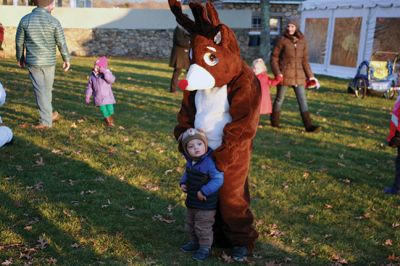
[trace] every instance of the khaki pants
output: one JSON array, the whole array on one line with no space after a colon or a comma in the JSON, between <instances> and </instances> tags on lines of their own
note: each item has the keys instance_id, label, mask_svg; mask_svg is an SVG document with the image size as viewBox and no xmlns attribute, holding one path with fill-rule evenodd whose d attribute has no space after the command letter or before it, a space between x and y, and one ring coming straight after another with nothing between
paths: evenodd
<instances>
[{"instance_id":1,"label":"khaki pants","mask_svg":"<svg viewBox=\"0 0 400 266\"><path fill-rule=\"evenodd\" d=\"M215 219L216 210L206 210L194 209L188 208L186 214L185 228L191 237L191 241L200 245L198 246L211 248L213 240L213 226Z\"/></svg>"}]
</instances>

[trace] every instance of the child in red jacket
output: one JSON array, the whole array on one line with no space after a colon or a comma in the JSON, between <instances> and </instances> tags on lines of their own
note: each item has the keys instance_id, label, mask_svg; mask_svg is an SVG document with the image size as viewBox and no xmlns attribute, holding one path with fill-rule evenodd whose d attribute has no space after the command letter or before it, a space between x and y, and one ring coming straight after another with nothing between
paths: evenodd
<instances>
[{"instance_id":1,"label":"child in red jacket","mask_svg":"<svg viewBox=\"0 0 400 266\"><path fill-rule=\"evenodd\" d=\"M279 84L282 80L282 76L278 76L278 77L274 79L270 79L267 73L267 68L262 58L259 58L254 60L252 64L252 68L254 73L257 77L260 83L261 87L261 99L260 114L271 114L272 112L272 105L270 91L270 86L275 86Z\"/></svg>"},{"instance_id":2,"label":"child in red jacket","mask_svg":"<svg viewBox=\"0 0 400 266\"><path fill-rule=\"evenodd\" d=\"M389 146L393 147L397 147L397 155L395 165L395 179L393 185L390 187L386 187L384 191L387 194L399 194L400 190L400 131L399 119L400 115L400 96L399 96L396 101L392 112L392 115L390 123L390 132L387 138L387 139Z\"/></svg>"}]
</instances>

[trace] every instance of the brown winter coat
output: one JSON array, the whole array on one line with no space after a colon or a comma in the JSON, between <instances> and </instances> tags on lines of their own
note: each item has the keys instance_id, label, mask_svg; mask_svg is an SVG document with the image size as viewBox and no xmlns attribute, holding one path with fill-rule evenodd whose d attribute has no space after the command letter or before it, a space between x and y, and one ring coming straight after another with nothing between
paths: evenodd
<instances>
[{"instance_id":1,"label":"brown winter coat","mask_svg":"<svg viewBox=\"0 0 400 266\"><path fill-rule=\"evenodd\" d=\"M283 76L283 82L280 84L284 86L304 85L307 78L310 78L314 76L311 70L310 66L308 62L308 53L306 41L302 33L298 31L292 36L291 36L286 33L279 39L273 51L271 58L271 65L272 71L275 76L282 74Z\"/></svg>"},{"instance_id":2,"label":"brown winter coat","mask_svg":"<svg viewBox=\"0 0 400 266\"><path fill-rule=\"evenodd\" d=\"M190 64L189 58L190 40L190 36L182 29L178 26L177 26L174 31L173 38L173 47L171 51L171 53L169 65L170 67L184 69L188 69Z\"/></svg>"}]
</instances>

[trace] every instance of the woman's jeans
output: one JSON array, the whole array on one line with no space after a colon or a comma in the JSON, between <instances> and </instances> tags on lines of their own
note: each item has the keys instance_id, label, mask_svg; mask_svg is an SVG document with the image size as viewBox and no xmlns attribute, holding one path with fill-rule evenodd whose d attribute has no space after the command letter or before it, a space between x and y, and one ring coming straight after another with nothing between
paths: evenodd
<instances>
[{"instance_id":1,"label":"woman's jeans","mask_svg":"<svg viewBox=\"0 0 400 266\"><path fill-rule=\"evenodd\" d=\"M308 108L306 96L306 92L304 86L290 86L294 89L299 107L301 113L306 112L308 112ZM276 97L274 101L273 110L273 112L280 112L283 104L286 92L287 91L289 87L287 86L278 86L277 89L277 93Z\"/></svg>"}]
</instances>

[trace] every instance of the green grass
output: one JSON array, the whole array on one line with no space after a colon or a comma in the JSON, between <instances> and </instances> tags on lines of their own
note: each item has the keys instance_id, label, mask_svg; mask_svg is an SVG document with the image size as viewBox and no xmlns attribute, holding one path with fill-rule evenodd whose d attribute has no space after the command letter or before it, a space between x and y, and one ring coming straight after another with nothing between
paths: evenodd
<instances>
[{"instance_id":1,"label":"green grass","mask_svg":"<svg viewBox=\"0 0 400 266\"><path fill-rule=\"evenodd\" d=\"M74 58L72 72L63 74L58 66L52 103L62 116L53 129L38 132L30 127L39 119L27 70L18 69L14 60L5 59L0 62L0 79L8 91L8 103L0 109L4 122L14 130L16 143L0 150L0 263L12 260L15 266L30 262L34 265L45 265L55 263L59 265L197 265L189 256L180 252L179 247L187 239L183 228L184 196L179 190L178 183L184 164L172 134L180 104L181 94L174 96L167 92L171 71L166 62L112 58L110 64L117 78L114 90L118 103L116 107L116 127L112 129L103 128L100 111L96 107L84 105L84 89L94 58ZM263 117L255 141L250 177L253 210L256 216L256 225L260 235L256 245L256 255L249 262L258 265L290 264L295 265L327 265L335 263L335 258L353 265L381 265L390 263L389 256L400 256L400 215L400 198L383 195L382 188L393 181L395 150L385 146L384 140L388 132L390 111L394 101L375 96L360 100L346 93L347 81L320 76L321 90L308 93L309 106L314 120L324 128L321 134L305 134L303 130L294 93L290 90L285 101L282 122L283 129L277 130L268 126L267 117ZM221 250L216 250L213 256L203 265L220 265L225 263L220 257ZM175 221L167 224L159 217Z\"/></svg>"}]
</instances>

